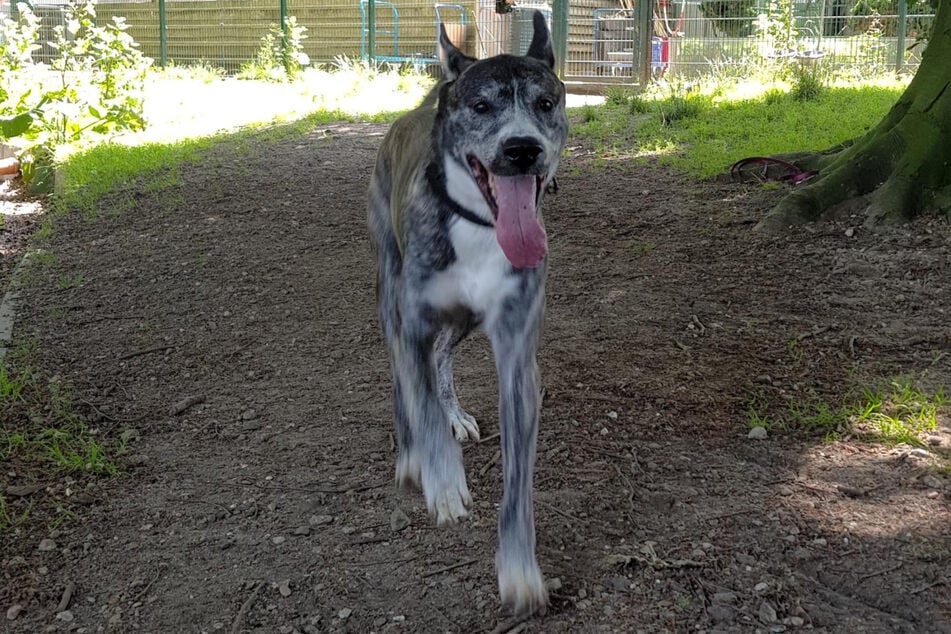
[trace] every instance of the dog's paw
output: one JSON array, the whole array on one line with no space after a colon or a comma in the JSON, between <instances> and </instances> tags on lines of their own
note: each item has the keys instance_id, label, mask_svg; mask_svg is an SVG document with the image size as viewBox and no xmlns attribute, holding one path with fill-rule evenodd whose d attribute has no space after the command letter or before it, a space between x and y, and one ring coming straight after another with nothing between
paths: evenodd
<instances>
[{"instance_id":1,"label":"dog's paw","mask_svg":"<svg viewBox=\"0 0 951 634\"><path fill-rule=\"evenodd\" d=\"M423 487L428 509L436 520L437 525L441 525L454 523L467 517L467 507L472 504L472 499L467 485L464 471L460 460L458 466L450 468L440 474L433 473L428 476L424 473Z\"/></svg>"},{"instance_id":2,"label":"dog's paw","mask_svg":"<svg viewBox=\"0 0 951 634\"><path fill-rule=\"evenodd\" d=\"M447 416L455 437L460 442L464 442L467 440L480 441L480 431L476 419L460 408L447 411Z\"/></svg>"},{"instance_id":3,"label":"dog's paw","mask_svg":"<svg viewBox=\"0 0 951 634\"><path fill-rule=\"evenodd\" d=\"M507 558L498 553L496 559L501 603L504 608L519 616L527 616L537 613L543 613L547 610L548 600L548 592L538 565L535 561L527 562L518 557Z\"/></svg>"},{"instance_id":4,"label":"dog's paw","mask_svg":"<svg viewBox=\"0 0 951 634\"><path fill-rule=\"evenodd\" d=\"M401 452L397 459L396 466L396 481L397 487L401 490L419 490L421 487L421 468L418 458L414 452Z\"/></svg>"}]
</instances>

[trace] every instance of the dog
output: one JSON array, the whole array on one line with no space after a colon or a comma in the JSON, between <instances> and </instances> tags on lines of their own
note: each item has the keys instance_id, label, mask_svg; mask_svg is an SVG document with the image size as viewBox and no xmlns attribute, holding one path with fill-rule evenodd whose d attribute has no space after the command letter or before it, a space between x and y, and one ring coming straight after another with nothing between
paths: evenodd
<instances>
[{"instance_id":1,"label":"dog","mask_svg":"<svg viewBox=\"0 0 951 634\"><path fill-rule=\"evenodd\" d=\"M429 511L440 525L463 519L471 503L460 442L479 439L478 422L461 408L453 388L452 349L477 327L490 339L497 373L504 491L499 517L496 565L502 604L518 614L531 614L547 606L547 591L536 559L532 485L540 404L540 378L536 357L543 317L547 258L547 238L540 213L541 200L553 180L566 139L565 87L554 72L554 58L549 31L541 13L534 12L532 40L525 56L501 55L477 61L454 47L443 28L439 40L444 77L417 108L395 121L383 139L369 187L368 224L377 261L377 295L379 319L391 359L395 434L397 441L396 479L398 487L421 486Z\"/></svg>"}]
</instances>

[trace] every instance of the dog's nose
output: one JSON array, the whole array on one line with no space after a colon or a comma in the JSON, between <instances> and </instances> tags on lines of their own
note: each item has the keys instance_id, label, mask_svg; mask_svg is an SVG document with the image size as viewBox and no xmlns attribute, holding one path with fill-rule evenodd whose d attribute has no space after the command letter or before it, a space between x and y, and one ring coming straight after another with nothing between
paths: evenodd
<instances>
[{"instance_id":1,"label":"dog's nose","mask_svg":"<svg viewBox=\"0 0 951 634\"><path fill-rule=\"evenodd\" d=\"M513 137L505 142L503 146L503 153L508 160L518 169L525 170L531 167L543 150L539 142L535 139L528 137Z\"/></svg>"}]
</instances>

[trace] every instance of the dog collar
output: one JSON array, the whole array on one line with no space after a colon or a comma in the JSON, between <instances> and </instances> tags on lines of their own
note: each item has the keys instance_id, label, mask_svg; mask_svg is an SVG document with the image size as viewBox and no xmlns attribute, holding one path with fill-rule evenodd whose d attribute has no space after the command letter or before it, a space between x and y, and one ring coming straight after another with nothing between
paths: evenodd
<instances>
[{"instance_id":1,"label":"dog collar","mask_svg":"<svg viewBox=\"0 0 951 634\"><path fill-rule=\"evenodd\" d=\"M494 225L481 217L474 214L470 211L459 205L450 199L449 202L452 212L464 219L472 223L485 227L492 228Z\"/></svg>"},{"instance_id":2,"label":"dog collar","mask_svg":"<svg viewBox=\"0 0 951 634\"><path fill-rule=\"evenodd\" d=\"M426 176L433 190L443 199L443 203L450 212L474 224L492 229L494 225L460 205L450 197L440 177L440 169L438 163L434 161L428 167L426 171Z\"/></svg>"}]
</instances>

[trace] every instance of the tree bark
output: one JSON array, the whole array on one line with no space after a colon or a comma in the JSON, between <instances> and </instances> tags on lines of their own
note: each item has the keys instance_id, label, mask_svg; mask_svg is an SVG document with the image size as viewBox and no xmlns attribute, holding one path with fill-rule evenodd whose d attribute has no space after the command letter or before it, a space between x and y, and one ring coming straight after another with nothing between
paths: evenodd
<instances>
[{"instance_id":1,"label":"tree bark","mask_svg":"<svg viewBox=\"0 0 951 634\"><path fill-rule=\"evenodd\" d=\"M904 222L924 212L949 214L951 208L951 70L951 1L943 0L939 5L930 38L917 73L899 100L877 126L839 151L810 155L793 161L799 168L817 170L819 175L805 184L798 186L761 220L756 228L762 231L779 231L790 225L831 218L845 212L863 215L865 226Z\"/></svg>"}]
</instances>

